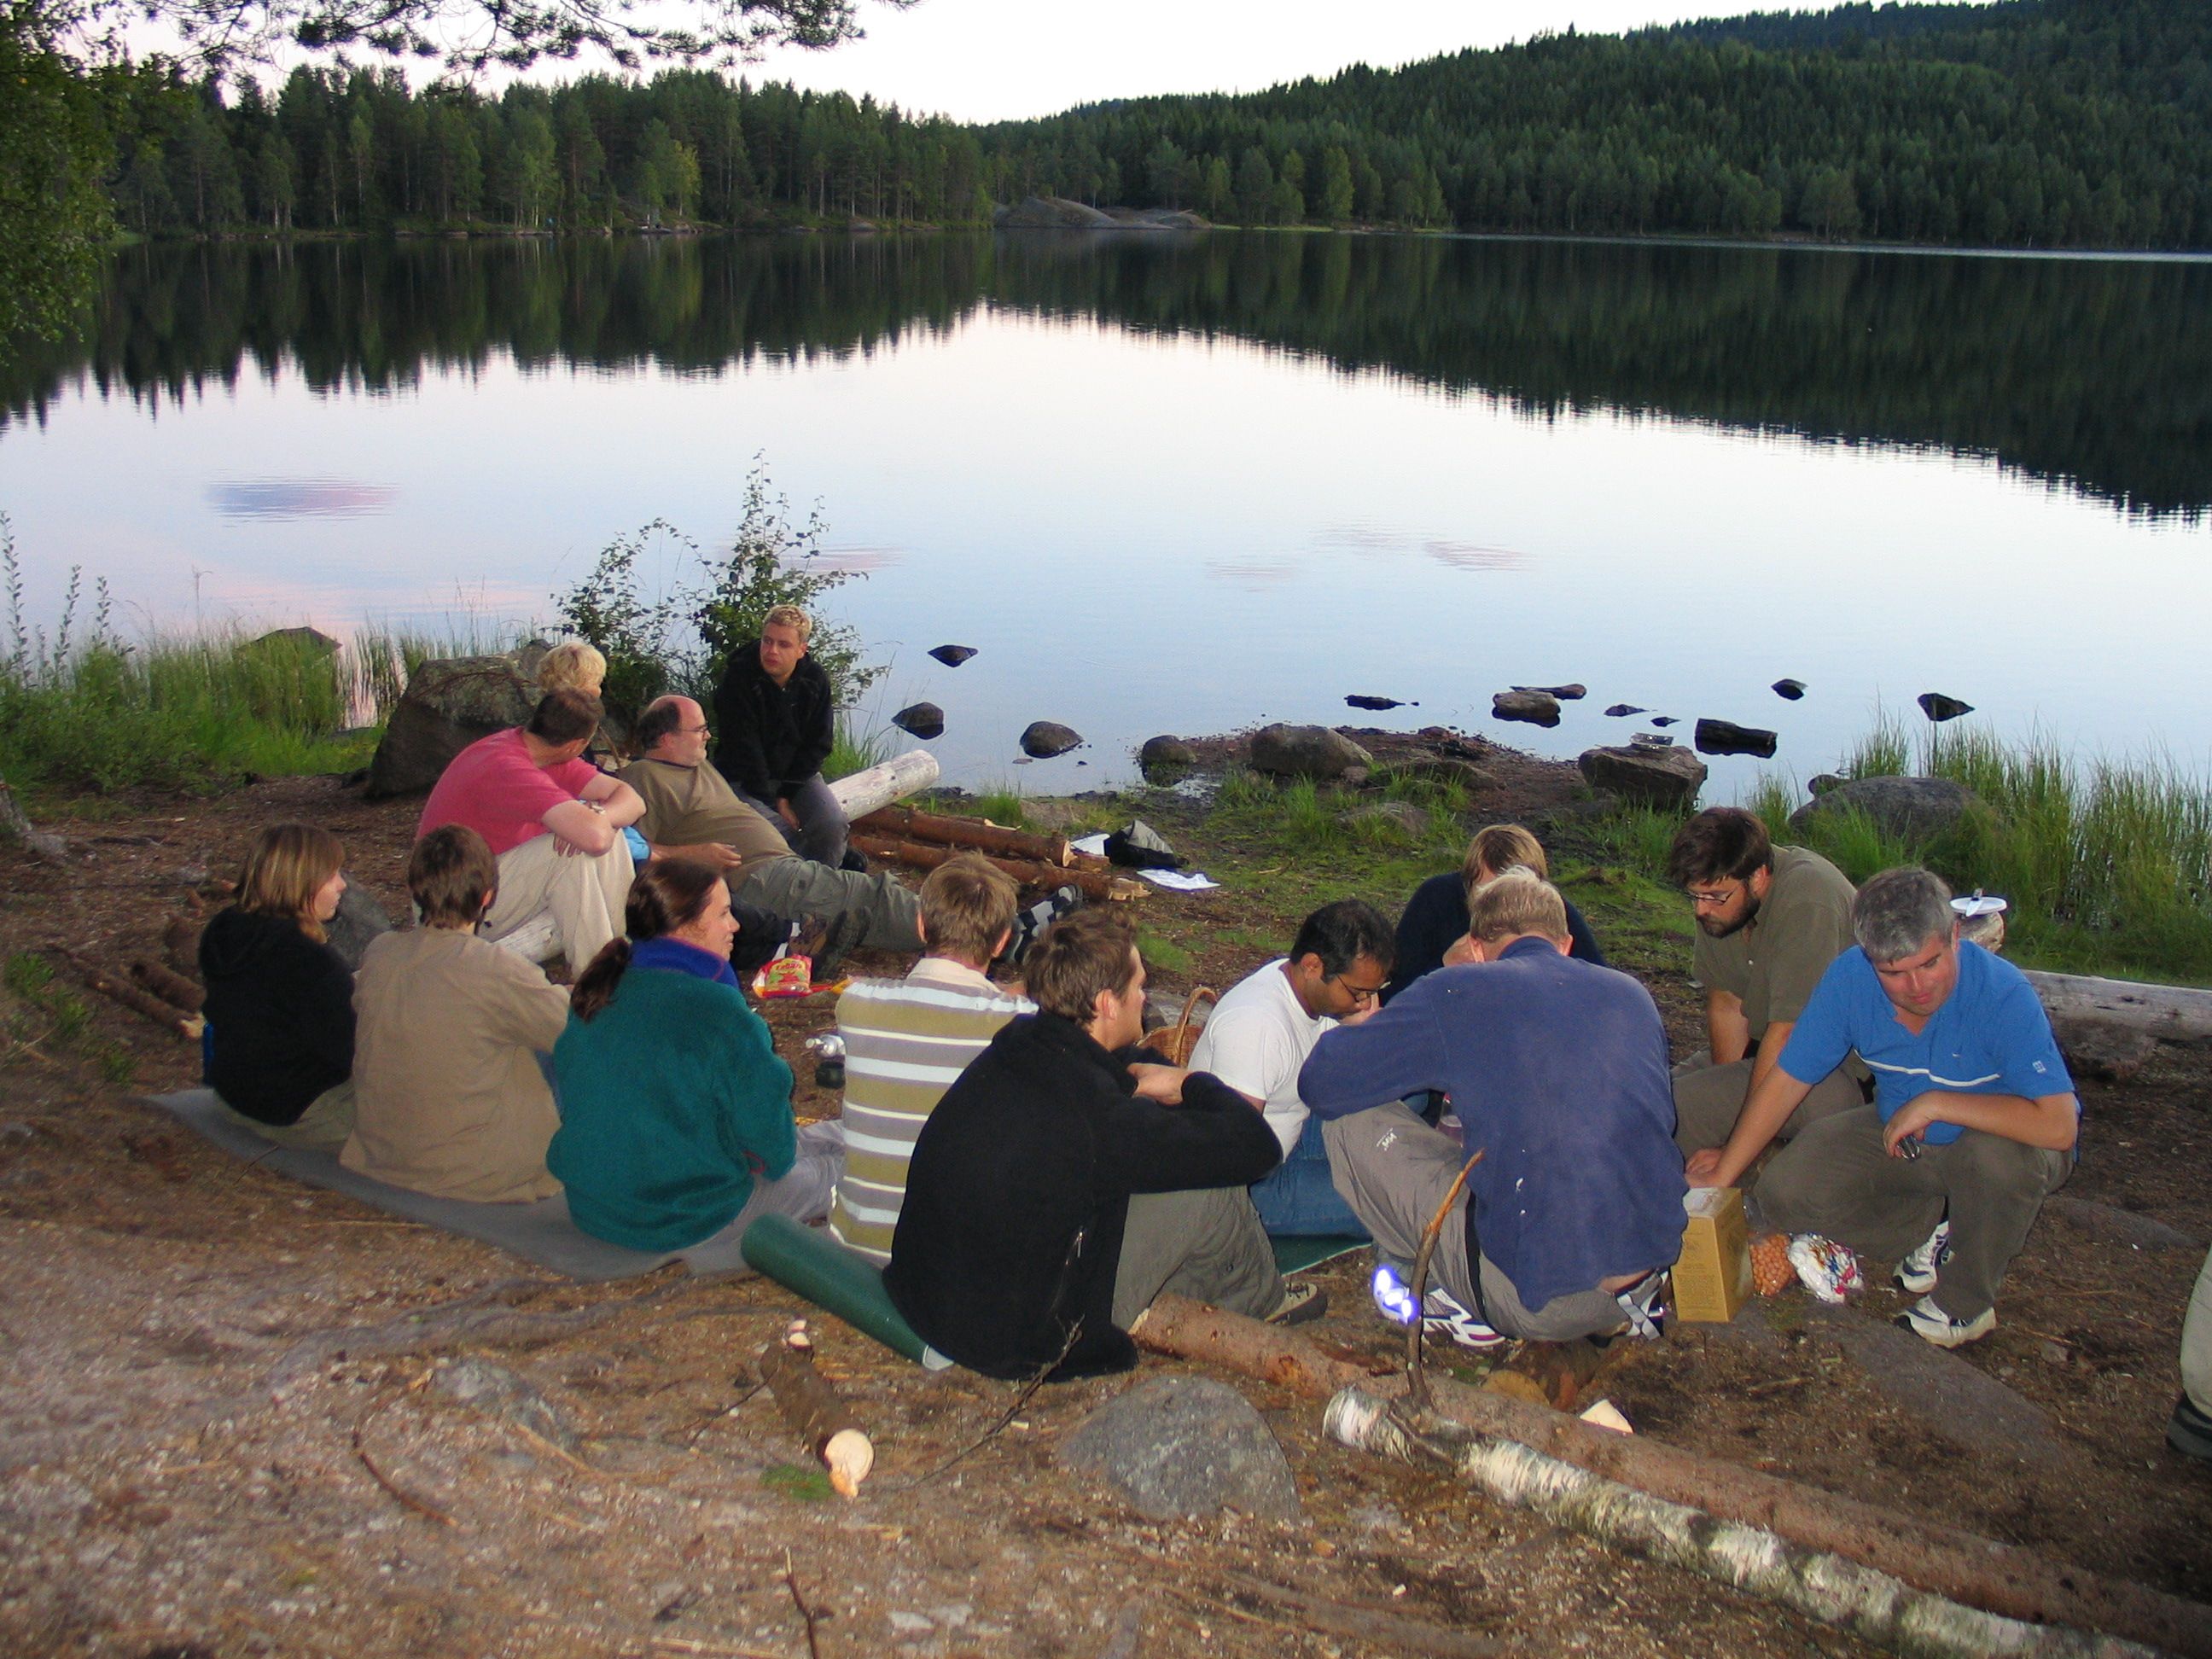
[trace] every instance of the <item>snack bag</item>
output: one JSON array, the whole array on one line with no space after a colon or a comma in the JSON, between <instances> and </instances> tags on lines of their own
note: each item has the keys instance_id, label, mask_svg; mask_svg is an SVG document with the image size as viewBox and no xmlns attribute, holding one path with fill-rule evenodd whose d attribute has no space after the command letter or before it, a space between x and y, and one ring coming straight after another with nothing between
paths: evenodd
<instances>
[{"instance_id":1,"label":"snack bag","mask_svg":"<svg viewBox=\"0 0 2212 1659\"><path fill-rule=\"evenodd\" d=\"M757 997L769 999L803 997L811 993L811 958L804 955L788 955L767 963L756 973L752 988Z\"/></svg>"}]
</instances>

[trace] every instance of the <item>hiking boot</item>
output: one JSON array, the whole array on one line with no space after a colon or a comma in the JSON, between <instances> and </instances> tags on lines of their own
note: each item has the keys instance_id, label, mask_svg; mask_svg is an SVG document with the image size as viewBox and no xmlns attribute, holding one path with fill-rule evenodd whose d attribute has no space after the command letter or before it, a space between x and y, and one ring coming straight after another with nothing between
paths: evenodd
<instances>
[{"instance_id":1,"label":"hiking boot","mask_svg":"<svg viewBox=\"0 0 2212 1659\"><path fill-rule=\"evenodd\" d=\"M2165 1432L2167 1443L2175 1449L2197 1461L2212 1462L2212 1417L2199 1409L2186 1393L2179 1397Z\"/></svg>"},{"instance_id":2,"label":"hiking boot","mask_svg":"<svg viewBox=\"0 0 2212 1659\"><path fill-rule=\"evenodd\" d=\"M1849 1295L1864 1289L1865 1279L1856 1255L1847 1247L1813 1234L1800 1234L1792 1237L1787 1254L1803 1285L1820 1300L1840 1305Z\"/></svg>"},{"instance_id":3,"label":"hiking boot","mask_svg":"<svg viewBox=\"0 0 2212 1659\"><path fill-rule=\"evenodd\" d=\"M866 921L856 909L836 912L823 926L815 951L805 953L811 957L812 981L820 985L832 981L847 954L857 945L866 931ZM802 921L817 920L810 915Z\"/></svg>"},{"instance_id":4,"label":"hiking boot","mask_svg":"<svg viewBox=\"0 0 2212 1659\"><path fill-rule=\"evenodd\" d=\"M1666 1270L1655 1270L1619 1293L1616 1298L1627 1322L1627 1334L1637 1339L1649 1340L1662 1338L1667 1310L1662 1297L1668 1277Z\"/></svg>"},{"instance_id":5,"label":"hiking boot","mask_svg":"<svg viewBox=\"0 0 2212 1659\"><path fill-rule=\"evenodd\" d=\"M1924 1296L1936 1287L1942 1266L1951 1257L1950 1225L1948 1218L1939 1224L1926 1242L1900 1261L1893 1272L1893 1281L1900 1291L1916 1297Z\"/></svg>"},{"instance_id":6,"label":"hiking boot","mask_svg":"<svg viewBox=\"0 0 2212 1659\"><path fill-rule=\"evenodd\" d=\"M1929 1297L1924 1296L1891 1322L1899 1327L1913 1332L1936 1346L1953 1349L1978 1340L1993 1329L1996 1322L1993 1306L1969 1322L1954 1321Z\"/></svg>"},{"instance_id":7,"label":"hiking boot","mask_svg":"<svg viewBox=\"0 0 2212 1659\"><path fill-rule=\"evenodd\" d=\"M1264 1322L1281 1326L1298 1325L1320 1318L1327 1312L1328 1302L1326 1293L1316 1285L1304 1280L1285 1280L1283 1285L1283 1298L1273 1310L1264 1316Z\"/></svg>"}]
</instances>

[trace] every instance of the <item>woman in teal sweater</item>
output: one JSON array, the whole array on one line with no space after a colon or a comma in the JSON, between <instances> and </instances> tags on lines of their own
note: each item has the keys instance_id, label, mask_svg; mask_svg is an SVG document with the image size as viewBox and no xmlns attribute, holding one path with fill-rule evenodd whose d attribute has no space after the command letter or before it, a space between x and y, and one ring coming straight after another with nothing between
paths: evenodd
<instances>
[{"instance_id":1,"label":"woman in teal sweater","mask_svg":"<svg viewBox=\"0 0 2212 1659\"><path fill-rule=\"evenodd\" d=\"M561 1125L547 1151L547 1167L565 1183L571 1218L582 1231L623 1247L657 1252L732 1243L756 1216L775 1212L807 1221L825 1214L845 1160L842 1125L833 1121L796 1128L790 1102L792 1073L775 1053L768 1027L746 1004L727 959L735 933L727 887L719 872L702 862L662 858L639 872L626 899L627 938L610 942L580 975L572 994L570 1018L553 1052Z\"/></svg>"}]
</instances>

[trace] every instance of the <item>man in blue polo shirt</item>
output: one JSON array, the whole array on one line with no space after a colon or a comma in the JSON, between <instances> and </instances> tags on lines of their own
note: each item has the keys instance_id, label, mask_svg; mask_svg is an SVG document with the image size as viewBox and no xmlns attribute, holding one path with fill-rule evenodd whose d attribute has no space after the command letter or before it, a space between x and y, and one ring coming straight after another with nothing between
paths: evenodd
<instances>
[{"instance_id":1,"label":"man in blue polo shirt","mask_svg":"<svg viewBox=\"0 0 2212 1659\"><path fill-rule=\"evenodd\" d=\"M1771 1074L1754 1091L1726 1146L1693 1156L1686 1171L1692 1186L1734 1185L1808 1091L1855 1048L1875 1078L1875 1103L1814 1123L1771 1163L1756 1187L1757 1203L1771 1224L1795 1234L1790 1256L1810 1290L1832 1301L1860 1281L1853 1251L1899 1261L1894 1281L1919 1299L1895 1322L1948 1348L1978 1340L1994 1327L1996 1291L2047 1195L2069 1175L2081 1106L2039 999L2020 970L1977 945L1960 943L1948 887L1927 871L1899 868L1876 875L1860 890L1851 914L1856 942L1822 976Z\"/></svg>"},{"instance_id":2,"label":"man in blue polo shirt","mask_svg":"<svg viewBox=\"0 0 2212 1659\"><path fill-rule=\"evenodd\" d=\"M1652 1312L1664 1273L1679 1254L1684 1224L1681 1155L1675 1145L1665 1030L1648 992L1631 976L1572 957L1565 904L1556 888L1519 868L1479 889L1471 900L1467 962L1428 974L1369 1018L1322 1034L1298 1076L1298 1095L1320 1119L1335 1187L1375 1238L1381 1256L1376 1297L1386 1313L1409 1324L1417 1311L1400 1284L1387 1299L1384 1269L1404 1269L1470 1152L1485 1153L1441 1233L1431 1263L1437 1284L1419 1315L1468 1347L1495 1346L1509 1337L1559 1341L1630 1327L1656 1335ZM1464 1126L1462 1139L1424 1123L1401 1101L1421 1089L1446 1091Z\"/></svg>"}]
</instances>

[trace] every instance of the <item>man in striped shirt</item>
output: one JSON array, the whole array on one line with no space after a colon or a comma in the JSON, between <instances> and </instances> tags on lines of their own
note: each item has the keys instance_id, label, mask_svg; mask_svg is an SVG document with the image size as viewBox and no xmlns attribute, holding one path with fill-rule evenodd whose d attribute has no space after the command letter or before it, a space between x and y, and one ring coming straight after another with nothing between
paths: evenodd
<instances>
[{"instance_id":1,"label":"man in striped shirt","mask_svg":"<svg viewBox=\"0 0 2212 1659\"><path fill-rule=\"evenodd\" d=\"M830 1212L829 1227L839 1242L881 1265L887 1262L905 1195L909 1162L921 1127L947 1089L1010 1018L1035 1012L1035 1004L993 984L984 970L1010 940L1017 912L1018 891L1012 878L976 854L952 858L931 873L921 889L919 925L927 954L903 979L856 979L840 995L836 1019L846 1048L845 1126L848 1162Z\"/></svg>"}]
</instances>

